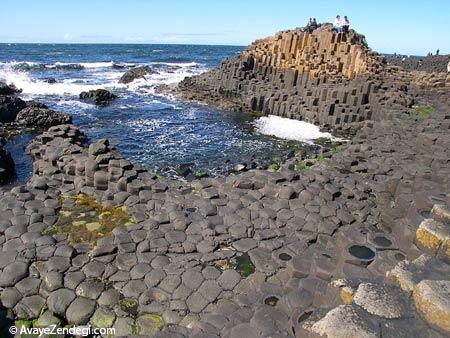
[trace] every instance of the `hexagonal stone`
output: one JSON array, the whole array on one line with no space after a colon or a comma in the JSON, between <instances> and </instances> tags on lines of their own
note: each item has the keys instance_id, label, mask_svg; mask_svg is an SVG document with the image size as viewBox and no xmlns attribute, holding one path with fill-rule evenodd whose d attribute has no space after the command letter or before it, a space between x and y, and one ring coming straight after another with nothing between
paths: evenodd
<instances>
[{"instance_id":1,"label":"hexagonal stone","mask_svg":"<svg viewBox=\"0 0 450 338\"><path fill-rule=\"evenodd\" d=\"M413 296L417 311L421 314L430 325L440 329L450 334L450 280L424 280L416 285L413 292Z\"/></svg>"},{"instance_id":2,"label":"hexagonal stone","mask_svg":"<svg viewBox=\"0 0 450 338\"><path fill-rule=\"evenodd\" d=\"M41 283L41 280L37 278L32 277L28 277L21 280L21 281L16 284L16 288L21 294L25 296L29 296L37 294L39 291L39 287Z\"/></svg>"},{"instance_id":3,"label":"hexagonal stone","mask_svg":"<svg viewBox=\"0 0 450 338\"><path fill-rule=\"evenodd\" d=\"M82 270L87 278L94 277L92 278L97 278L101 277L105 270L105 264L102 263L97 261L92 261L84 266Z\"/></svg>"},{"instance_id":4,"label":"hexagonal stone","mask_svg":"<svg viewBox=\"0 0 450 338\"><path fill-rule=\"evenodd\" d=\"M237 250L241 252L246 252L256 247L257 246L257 242L254 239L250 238L245 238L241 239L232 243L232 246Z\"/></svg>"},{"instance_id":5,"label":"hexagonal stone","mask_svg":"<svg viewBox=\"0 0 450 338\"><path fill-rule=\"evenodd\" d=\"M153 336L164 327L164 321L161 316L162 315L156 314L143 314L136 319L136 325L137 331L140 335L144 335L148 337Z\"/></svg>"},{"instance_id":6,"label":"hexagonal stone","mask_svg":"<svg viewBox=\"0 0 450 338\"><path fill-rule=\"evenodd\" d=\"M41 311L45 304L45 299L37 295L25 297L14 307L14 311L19 319L33 319L38 317Z\"/></svg>"},{"instance_id":7,"label":"hexagonal stone","mask_svg":"<svg viewBox=\"0 0 450 338\"><path fill-rule=\"evenodd\" d=\"M415 241L419 248L433 255L435 255L441 246L444 245L448 248L450 245L450 226L447 225L441 222L438 222L433 219L426 219L421 222L415 236ZM450 257L450 254L447 253L447 257Z\"/></svg>"},{"instance_id":8,"label":"hexagonal stone","mask_svg":"<svg viewBox=\"0 0 450 338\"><path fill-rule=\"evenodd\" d=\"M59 289L52 292L47 299L47 305L50 311L58 315L64 316L66 311L70 304L75 298L75 294L72 290L66 289Z\"/></svg>"},{"instance_id":9,"label":"hexagonal stone","mask_svg":"<svg viewBox=\"0 0 450 338\"><path fill-rule=\"evenodd\" d=\"M229 270L225 270L217 280L220 286L225 290L232 290L238 284L241 279L241 277L239 273L232 269L227 269Z\"/></svg>"},{"instance_id":10,"label":"hexagonal stone","mask_svg":"<svg viewBox=\"0 0 450 338\"><path fill-rule=\"evenodd\" d=\"M198 271L194 270L188 270L182 274L182 281L184 285L185 285L192 290L196 290L202 283L204 280L203 274Z\"/></svg>"},{"instance_id":11,"label":"hexagonal stone","mask_svg":"<svg viewBox=\"0 0 450 338\"><path fill-rule=\"evenodd\" d=\"M81 297L77 297L70 305L67 309L66 314L66 318L69 324L73 324L80 325L86 324L93 313L95 308L95 301L85 298Z\"/></svg>"},{"instance_id":12,"label":"hexagonal stone","mask_svg":"<svg viewBox=\"0 0 450 338\"><path fill-rule=\"evenodd\" d=\"M51 292L60 288L63 286L63 275L58 272L54 271L48 273L44 275L43 281L43 285L45 289Z\"/></svg>"},{"instance_id":13,"label":"hexagonal stone","mask_svg":"<svg viewBox=\"0 0 450 338\"><path fill-rule=\"evenodd\" d=\"M69 269L70 265L71 266L70 262L70 258L60 256L50 257L47 263L47 268L49 272L53 271L60 272L64 272Z\"/></svg>"},{"instance_id":14,"label":"hexagonal stone","mask_svg":"<svg viewBox=\"0 0 450 338\"><path fill-rule=\"evenodd\" d=\"M28 264L24 262L17 261L9 264L5 267L0 275L0 287L4 287L13 286L28 275Z\"/></svg>"},{"instance_id":15,"label":"hexagonal stone","mask_svg":"<svg viewBox=\"0 0 450 338\"><path fill-rule=\"evenodd\" d=\"M135 332L135 324L134 320L128 317L118 317L115 322L113 326L115 330L115 335L119 337L132 336Z\"/></svg>"},{"instance_id":16,"label":"hexagonal stone","mask_svg":"<svg viewBox=\"0 0 450 338\"><path fill-rule=\"evenodd\" d=\"M103 291L104 289L104 285L101 281L97 280L87 280L78 285L78 286L75 291L78 297L79 296L89 298L94 300L98 298Z\"/></svg>"},{"instance_id":17,"label":"hexagonal stone","mask_svg":"<svg viewBox=\"0 0 450 338\"><path fill-rule=\"evenodd\" d=\"M91 318L90 322L91 322L94 327L101 328L108 328L112 327L113 324L116 318L116 317L115 313L111 310L102 307L98 307Z\"/></svg>"},{"instance_id":18,"label":"hexagonal stone","mask_svg":"<svg viewBox=\"0 0 450 338\"><path fill-rule=\"evenodd\" d=\"M112 307L117 304L122 297L122 295L117 290L113 289L108 289L110 290L105 290L101 295L98 300L98 304L101 305L105 306Z\"/></svg>"},{"instance_id":19,"label":"hexagonal stone","mask_svg":"<svg viewBox=\"0 0 450 338\"><path fill-rule=\"evenodd\" d=\"M147 286L145 285L144 281L140 280L130 280L122 289L122 293L125 297L138 298L141 294L147 290Z\"/></svg>"},{"instance_id":20,"label":"hexagonal stone","mask_svg":"<svg viewBox=\"0 0 450 338\"><path fill-rule=\"evenodd\" d=\"M411 315L411 310L407 298L398 287L387 285L378 285L370 283L363 283L359 285L353 299L355 303L365 309L368 313L376 315L381 317L390 319L406 317Z\"/></svg>"},{"instance_id":21,"label":"hexagonal stone","mask_svg":"<svg viewBox=\"0 0 450 338\"><path fill-rule=\"evenodd\" d=\"M155 269L146 274L144 281L148 287L153 287L157 285L166 277L166 273L161 269L157 268L158 269Z\"/></svg>"},{"instance_id":22,"label":"hexagonal stone","mask_svg":"<svg viewBox=\"0 0 450 338\"><path fill-rule=\"evenodd\" d=\"M171 293L180 285L181 281L180 277L176 275L169 275L166 277L160 282L159 287L160 288L165 291L169 293Z\"/></svg>"},{"instance_id":23,"label":"hexagonal stone","mask_svg":"<svg viewBox=\"0 0 450 338\"><path fill-rule=\"evenodd\" d=\"M3 289L0 295L0 300L4 307L8 308L12 308L23 298L22 294L18 292L16 288L12 287L7 288Z\"/></svg>"},{"instance_id":24,"label":"hexagonal stone","mask_svg":"<svg viewBox=\"0 0 450 338\"><path fill-rule=\"evenodd\" d=\"M232 338L240 338L244 337L249 338L260 338L262 337L257 329L253 328L250 324L246 323L242 323L233 327L230 332L229 337Z\"/></svg>"},{"instance_id":25,"label":"hexagonal stone","mask_svg":"<svg viewBox=\"0 0 450 338\"><path fill-rule=\"evenodd\" d=\"M195 292L188 297L186 303L190 311L191 312L195 313L199 313L208 305L208 301L198 292Z\"/></svg>"},{"instance_id":26,"label":"hexagonal stone","mask_svg":"<svg viewBox=\"0 0 450 338\"><path fill-rule=\"evenodd\" d=\"M210 302L214 301L218 296L221 292L222 290L218 283L214 280L207 280L202 283L202 284L198 290L198 292L202 294L204 298Z\"/></svg>"},{"instance_id":27,"label":"hexagonal stone","mask_svg":"<svg viewBox=\"0 0 450 338\"><path fill-rule=\"evenodd\" d=\"M322 336L345 338L343 337L355 337L378 338L380 335L380 330L378 322L370 317L354 305L341 305L331 310L321 319L312 325L311 331Z\"/></svg>"}]
</instances>

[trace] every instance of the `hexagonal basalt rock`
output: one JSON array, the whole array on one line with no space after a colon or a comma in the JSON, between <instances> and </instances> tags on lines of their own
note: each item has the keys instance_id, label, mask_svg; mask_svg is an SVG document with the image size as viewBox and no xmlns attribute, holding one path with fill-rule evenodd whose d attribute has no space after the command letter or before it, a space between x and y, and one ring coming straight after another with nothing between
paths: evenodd
<instances>
[{"instance_id":1,"label":"hexagonal basalt rock","mask_svg":"<svg viewBox=\"0 0 450 338\"><path fill-rule=\"evenodd\" d=\"M13 262L9 264L5 267L0 275L0 287L4 287L13 286L28 275L28 264L24 262Z\"/></svg>"},{"instance_id":2,"label":"hexagonal basalt rock","mask_svg":"<svg viewBox=\"0 0 450 338\"><path fill-rule=\"evenodd\" d=\"M342 305L331 310L321 319L312 325L311 331L322 336L337 338L378 338L380 334L379 324L368 316L354 305Z\"/></svg>"},{"instance_id":3,"label":"hexagonal basalt rock","mask_svg":"<svg viewBox=\"0 0 450 338\"><path fill-rule=\"evenodd\" d=\"M442 330L449 334L450 334L450 281L434 280L422 280L414 289L413 296L416 307L418 311L425 319L429 324Z\"/></svg>"},{"instance_id":4,"label":"hexagonal basalt rock","mask_svg":"<svg viewBox=\"0 0 450 338\"><path fill-rule=\"evenodd\" d=\"M391 319L398 318L404 318L412 315L410 306L408 302L407 295L403 294L400 288L388 285L379 285L368 283L361 283L359 286L354 296L353 301L358 305L365 309L368 313L376 315L380 317Z\"/></svg>"},{"instance_id":5,"label":"hexagonal basalt rock","mask_svg":"<svg viewBox=\"0 0 450 338\"><path fill-rule=\"evenodd\" d=\"M95 301L82 297L77 297L69 306L66 311L66 318L69 324L81 325L86 324L93 313L95 308Z\"/></svg>"},{"instance_id":6,"label":"hexagonal basalt rock","mask_svg":"<svg viewBox=\"0 0 450 338\"><path fill-rule=\"evenodd\" d=\"M64 316L67 309L71 303L75 298L75 294L72 290L66 289L59 289L51 293L47 299L47 305L50 311L58 315Z\"/></svg>"}]
</instances>

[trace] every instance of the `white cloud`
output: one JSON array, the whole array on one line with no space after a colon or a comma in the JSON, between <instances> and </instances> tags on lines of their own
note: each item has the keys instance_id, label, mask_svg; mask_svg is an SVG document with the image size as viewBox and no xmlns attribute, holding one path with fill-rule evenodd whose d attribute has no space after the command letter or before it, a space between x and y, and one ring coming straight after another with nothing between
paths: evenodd
<instances>
[{"instance_id":1,"label":"white cloud","mask_svg":"<svg viewBox=\"0 0 450 338\"><path fill-rule=\"evenodd\" d=\"M68 41L72 40L73 36L71 35L73 34L65 33L63 37L64 40Z\"/></svg>"}]
</instances>

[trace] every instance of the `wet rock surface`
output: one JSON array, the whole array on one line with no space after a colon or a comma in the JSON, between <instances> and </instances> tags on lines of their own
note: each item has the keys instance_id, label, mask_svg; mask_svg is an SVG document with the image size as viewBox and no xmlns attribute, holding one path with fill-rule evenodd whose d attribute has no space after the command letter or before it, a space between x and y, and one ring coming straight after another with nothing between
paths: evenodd
<instances>
[{"instance_id":1,"label":"wet rock surface","mask_svg":"<svg viewBox=\"0 0 450 338\"><path fill-rule=\"evenodd\" d=\"M98 89L94 90L91 90L87 92L82 92L79 94L79 98L87 102L90 102L96 105L101 106L106 105L111 101L116 99L117 97L116 95L104 89Z\"/></svg>"},{"instance_id":2,"label":"wet rock surface","mask_svg":"<svg viewBox=\"0 0 450 338\"><path fill-rule=\"evenodd\" d=\"M123 76L119 79L119 83L127 84L137 79L142 78L146 75L158 74L158 72L157 72L150 67L148 66L139 66L141 67L136 67L129 70L123 74Z\"/></svg>"}]
</instances>

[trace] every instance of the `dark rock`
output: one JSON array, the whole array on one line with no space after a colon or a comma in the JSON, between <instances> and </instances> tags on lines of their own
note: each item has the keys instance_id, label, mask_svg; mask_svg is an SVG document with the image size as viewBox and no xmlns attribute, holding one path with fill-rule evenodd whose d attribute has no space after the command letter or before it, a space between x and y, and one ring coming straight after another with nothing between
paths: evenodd
<instances>
[{"instance_id":1,"label":"dark rock","mask_svg":"<svg viewBox=\"0 0 450 338\"><path fill-rule=\"evenodd\" d=\"M40 127L45 128L62 124L68 124L72 122L71 116L67 114L59 112L54 111L50 109L30 106L23 109L18 113L16 117L16 121L24 125L32 127Z\"/></svg>"},{"instance_id":2,"label":"dark rock","mask_svg":"<svg viewBox=\"0 0 450 338\"><path fill-rule=\"evenodd\" d=\"M15 120L17 115L22 109L26 107L26 102L21 99L17 97L9 96L0 96L0 122L3 123L12 122Z\"/></svg>"},{"instance_id":3,"label":"dark rock","mask_svg":"<svg viewBox=\"0 0 450 338\"><path fill-rule=\"evenodd\" d=\"M56 79L52 77L49 78L45 81L50 84L52 84L57 83Z\"/></svg>"},{"instance_id":4,"label":"dark rock","mask_svg":"<svg viewBox=\"0 0 450 338\"><path fill-rule=\"evenodd\" d=\"M124 75L120 78L119 83L121 83L126 84L131 82L138 78L143 78L145 75L158 74L158 72L154 71L151 67L147 66L139 66L141 67L136 67L131 69L124 73Z\"/></svg>"},{"instance_id":5,"label":"dark rock","mask_svg":"<svg viewBox=\"0 0 450 338\"><path fill-rule=\"evenodd\" d=\"M0 184L2 184L8 181L14 174L14 162L12 158L10 153L3 149L2 144L3 146L3 141L4 140L0 139Z\"/></svg>"},{"instance_id":6,"label":"dark rock","mask_svg":"<svg viewBox=\"0 0 450 338\"><path fill-rule=\"evenodd\" d=\"M87 92L83 91L85 92L80 93L79 98L82 100L93 103L96 105L102 106L106 105L117 98L117 96L108 91L104 89L98 89L94 90L91 90Z\"/></svg>"},{"instance_id":7,"label":"dark rock","mask_svg":"<svg viewBox=\"0 0 450 338\"><path fill-rule=\"evenodd\" d=\"M0 82L0 95L13 95L22 91L18 89L13 85L8 85L5 83L1 81Z\"/></svg>"}]
</instances>

